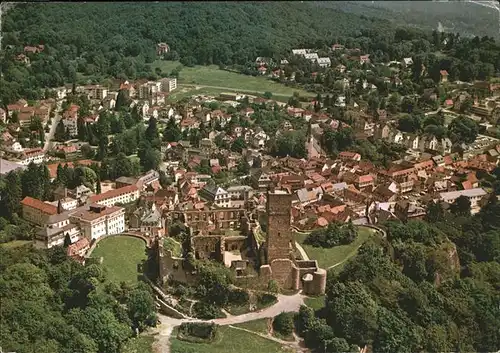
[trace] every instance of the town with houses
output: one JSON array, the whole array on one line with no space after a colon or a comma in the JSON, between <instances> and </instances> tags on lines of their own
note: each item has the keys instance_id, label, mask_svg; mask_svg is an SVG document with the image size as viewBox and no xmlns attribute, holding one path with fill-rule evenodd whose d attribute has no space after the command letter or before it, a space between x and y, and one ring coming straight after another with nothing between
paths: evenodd
<instances>
[{"instance_id":1,"label":"town with houses","mask_svg":"<svg viewBox=\"0 0 500 353\"><path fill-rule=\"evenodd\" d=\"M350 124L333 115L317 101L303 101L294 106L273 99L234 92L222 93L216 97L195 95L178 104L168 100L170 94L179 89L177 79L173 77L157 80L117 81L114 87L96 84L53 89L48 99L32 102L22 99L0 111L2 125L0 171L3 176L16 169L26 169L31 163L47 165L51 180L56 179L59 166L91 165L100 162L81 157L82 142L77 139L79 126L96 124L102 112L114 111L120 91L126 96L131 107L136 107L146 127L153 118L164 130L173 121L184 137L204 126L204 134L195 145L188 138L170 142L162 138L160 166L139 175L100 181L100 194L82 184L73 189L57 187L50 202L27 197L22 200L22 218L37 227L34 243L37 247L50 248L68 243L67 254L83 262L93 243L106 236L125 233L136 234L150 242L169 236L169 229L178 221L190 227L196 258L218 260L243 277L251 264L260 263L259 275L277 279L283 285L292 289L303 288L311 293L324 293L326 272L313 260L296 255L290 230L309 231L326 227L333 222L374 225L392 219L406 220L423 218L430 203L440 203L445 209L462 196L470 201L472 213L477 212L493 190L482 186L481 178L498 167L500 158L500 141L491 134L479 134L471 144L462 143L459 153L448 137L439 138L398 130L397 116L384 109L369 111L365 102L339 95L333 105L350 113ZM483 98L474 97L468 116L490 132L497 128L500 108L499 84L484 82L448 82L448 73L441 70L441 84L448 87L449 96L441 102L435 92L424 92L422 96L435 104L424 115L442 114L451 121L460 115L460 105L471 96L471 87L486 89L489 93ZM376 165L364 155L348 149L331 156L320 146L325 130L339 131L346 128L352 128L357 140L377 139L398 146L405 151L401 159L392 161L385 166ZM342 87L359 86L368 91L376 88L373 84L352 79L345 64L332 67L330 59L308 49L292 49L289 58L273 64L269 58L256 58L255 69L270 79L283 76L290 59L301 57L309 60L318 69L313 78L334 70ZM269 142L284 132L294 131L295 126L307 126L304 158L271 156ZM182 259L165 250L160 256L162 278L173 277L182 281L189 271L182 271ZM280 112L283 117L274 136L251 122L258 111ZM339 44L331 46L331 52L343 51L345 59L370 68L370 56L357 49L350 50ZM86 116L81 116L79 105L64 103L70 95L86 96L93 108ZM28 55L44 51L44 46L26 46L17 59L29 65ZM413 65L412 58L401 58L400 62L382 64L394 67L402 74ZM70 138L63 142L53 141L58 124L63 124ZM396 88L403 83L396 74L383 80ZM32 130L35 120L45 128L43 140ZM158 56L169 51L168 44L159 43ZM245 144L241 149L228 148L238 139ZM172 182L168 185L161 185L161 173ZM265 261L254 261L263 248ZM243 163L247 167L244 173L235 173ZM215 141L223 141L226 148L219 147ZM232 177L218 178L219 172ZM285 79L293 81L295 73ZM202 173L199 166L207 166Z\"/></svg>"}]
</instances>

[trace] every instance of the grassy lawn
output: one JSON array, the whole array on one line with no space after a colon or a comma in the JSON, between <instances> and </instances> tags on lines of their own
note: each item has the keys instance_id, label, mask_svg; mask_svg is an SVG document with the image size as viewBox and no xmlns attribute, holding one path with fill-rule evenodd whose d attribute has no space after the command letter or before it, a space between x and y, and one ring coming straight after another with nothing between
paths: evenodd
<instances>
[{"instance_id":1,"label":"grassy lawn","mask_svg":"<svg viewBox=\"0 0 500 353\"><path fill-rule=\"evenodd\" d=\"M280 344L258 336L254 334L225 326L220 326L218 333L218 337L213 343L194 343L182 341L176 338L176 330L172 336L170 349L171 353L195 353L199 352L208 353L253 353L257 352L262 353L282 353L286 351Z\"/></svg>"},{"instance_id":2,"label":"grassy lawn","mask_svg":"<svg viewBox=\"0 0 500 353\"><path fill-rule=\"evenodd\" d=\"M325 297L323 296L319 296L315 297L306 297L304 301L307 306L315 310L318 310L323 308L325 303Z\"/></svg>"},{"instance_id":3,"label":"grassy lawn","mask_svg":"<svg viewBox=\"0 0 500 353\"><path fill-rule=\"evenodd\" d=\"M233 325L239 327L255 332L266 334L268 333L268 319L266 318L262 318L264 319L259 319L246 322L238 324Z\"/></svg>"},{"instance_id":4,"label":"grassy lawn","mask_svg":"<svg viewBox=\"0 0 500 353\"><path fill-rule=\"evenodd\" d=\"M103 265L107 270L107 276L110 281L118 282L125 281L131 283L135 283L139 274L138 269L138 265L143 260L147 258L144 241L140 239L128 236L116 236L101 240L95 249L92 253L92 257L96 258L103 257Z\"/></svg>"},{"instance_id":5,"label":"grassy lawn","mask_svg":"<svg viewBox=\"0 0 500 353\"><path fill-rule=\"evenodd\" d=\"M303 247L310 259L314 259L318 261L319 266L322 268L328 268L355 255L359 247L370 237L376 232L372 229L361 227L358 230L358 235L352 243L347 245L343 245L331 248L325 248L315 247L308 245L304 245L303 243L307 236L306 234L295 234L295 238ZM335 268L336 269L343 265L340 265Z\"/></svg>"},{"instance_id":6,"label":"grassy lawn","mask_svg":"<svg viewBox=\"0 0 500 353\"><path fill-rule=\"evenodd\" d=\"M1 243L0 246L0 247L9 248L14 248L33 243L29 240L14 240L5 243Z\"/></svg>"},{"instance_id":7,"label":"grassy lawn","mask_svg":"<svg viewBox=\"0 0 500 353\"><path fill-rule=\"evenodd\" d=\"M152 336L140 336L136 338L131 338L123 348L121 353L152 353L152 345L154 341L154 337Z\"/></svg>"},{"instance_id":8,"label":"grassy lawn","mask_svg":"<svg viewBox=\"0 0 500 353\"><path fill-rule=\"evenodd\" d=\"M174 239L169 237L165 238L164 239L164 244L163 242L164 248L165 250L169 250L172 252L172 256L174 256L178 257L182 256L182 248L181 244Z\"/></svg>"},{"instance_id":9,"label":"grassy lawn","mask_svg":"<svg viewBox=\"0 0 500 353\"><path fill-rule=\"evenodd\" d=\"M257 93L263 93L267 91L272 93L276 96L284 96L288 97L292 96L294 92L298 91L303 96L314 96L314 94L306 91L292 88L286 86L272 81L264 77L256 77L244 75L238 73L221 70L215 65L209 66L182 67L179 76L179 84L190 85L210 86L216 88L225 88L221 91L235 90L248 93L254 92ZM156 60L152 65L152 69L160 68L163 73L169 73L178 66L182 66L179 62Z\"/></svg>"}]
</instances>

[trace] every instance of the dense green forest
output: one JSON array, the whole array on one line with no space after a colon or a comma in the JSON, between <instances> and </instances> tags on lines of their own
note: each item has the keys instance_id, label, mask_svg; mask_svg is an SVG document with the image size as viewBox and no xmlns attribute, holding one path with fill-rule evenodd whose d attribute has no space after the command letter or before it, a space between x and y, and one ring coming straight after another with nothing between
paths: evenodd
<instances>
[{"instance_id":1,"label":"dense green forest","mask_svg":"<svg viewBox=\"0 0 500 353\"><path fill-rule=\"evenodd\" d=\"M429 208L427 221L392 222L386 223L387 237L364 244L354 259L348 262L339 274L329 272L325 306L315 314L306 307L301 308L298 318L299 331L305 338L307 346L321 352L350 352L352 345L372 344L373 352L383 353L404 352L490 352L498 351L500 338L500 205L494 195L479 214L470 217L470 206L460 200L448 213L437 204Z\"/></svg>"},{"instance_id":2,"label":"dense green forest","mask_svg":"<svg viewBox=\"0 0 500 353\"><path fill-rule=\"evenodd\" d=\"M66 256L65 249L58 247L48 250L37 250L30 246L12 249L0 247L0 299L1 303L0 320L0 343L4 351L14 351L18 353L46 352L75 353L118 353L136 329L141 331L148 326L156 325L156 312L150 287L143 283L133 286L125 283L119 284L106 281L106 274L98 264L89 264L84 267Z\"/></svg>"}]
</instances>

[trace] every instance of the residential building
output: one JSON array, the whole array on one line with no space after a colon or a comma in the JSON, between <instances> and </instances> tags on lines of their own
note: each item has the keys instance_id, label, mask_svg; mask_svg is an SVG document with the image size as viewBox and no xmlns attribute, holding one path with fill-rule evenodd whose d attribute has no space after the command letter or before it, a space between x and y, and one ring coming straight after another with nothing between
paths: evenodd
<instances>
[{"instance_id":1,"label":"residential building","mask_svg":"<svg viewBox=\"0 0 500 353\"><path fill-rule=\"evenodd\" d=\"M441 199L446 202L451 204L455 202L458 197L463 196L468 198L471 204L471 208L476 208L479 206L479 202L483 197L487 195L487 193L484 189L480 188L473 188L471 189L464 190L445 192L439 194Z\"/></svg>"},{"instance_id":2,"label":"residential building","mask_svg":"<svg viewBox=\"0 0 500 353\"><path fill-rule=\"evenodd\" d=\"M161 85L161 91L164 92L171 92L177 88L177 78L165 78L160 81Z\"/></svg>"},{"instance_id":3,"label":"residential building","mask_svg":"<svg viewBox=\"0 0 500 353\"><path fill-rule=\"evenodd\" d=\"M329 57L321 57L316 60L316 61L319 66L323 68L329 68L331 65L331 61Z\"/></svg>"},{"instance_id":4,"label":"residential building","mask_svg":"<svg viewBox=\"0 0 500 353\"><path fill-rule=\"evenodd\" d=\"M89 198L89 203L94 204L98 204L108 206L112 206L118 203L125 204L136 201L139 197L140 194L139 189L136 185L129 185L121 188L110 190L107 192L98 195L94 195Z\"/></svg>"},{"instance_id":5,"label":"residential building","mask_svg":"<svg viewBox=\"0 0 500 353\"><path fill-rule=\"evenodd\" d=\"M108 90L106 87L99 85L88 85L83 87L83 90L85 94L89 97L87 98L101 101L105 99L108 94Z\"/></svg>"},{"instance_id":6,"label":"residential building","mask_svg":"<svg viewBox=\"0 0 500 353\"><path fill-rule=\"evenodd\" d=\"M45 153L42 148L33 148L31 149L27 149L23 151L23 154L21 158L20 164L24 165L28 165L32 162L36 164L39 164L45 161Z\"/></svg>"},{"instance_id":7,"label":"residential building","mask_svg":"<svg viewBox=\"0 0 500 353\"><path fill-rule=\"evenodd\" d=\"M217 206L225 208L230 207L231 196L227 191L222 188L217 186L214 184L206 184L200 191L199 189L198 195L202 198L217 205Z\"/></svg>"},{"instance_id":8,"label":"residential building","mask_svg":"<svg viewBox=\"0 0 500 353\"><path fill-rule=\"evenodd\" d=\"M161 42L163 43L158 43L156 48L157 54L157 55L161 55L160 56L169 52L170 50L170 48L168 44Z\"/></svg>"},{"instance_id":9,"label":"residential building","mask_svg":"<svg viewBox=\"0 0 500 353\"><path fill-rule=\"evenodd\" d=\"M26 196L21 202L22 208L22 214L23 218L27 221L35 224L39 226L45 226L47 221L50 216L57 214L58 210L57 207L34 198Z\"/></svg>"}]
</instances>

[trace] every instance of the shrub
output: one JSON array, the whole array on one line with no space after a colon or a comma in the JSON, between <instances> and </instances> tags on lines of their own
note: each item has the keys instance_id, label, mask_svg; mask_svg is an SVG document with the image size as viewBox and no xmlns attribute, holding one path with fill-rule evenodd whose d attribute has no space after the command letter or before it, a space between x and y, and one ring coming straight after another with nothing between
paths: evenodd
<instances>
[{"instance_id":1,"label":"shrub","mask_svg":"<svg viewBox=\"0 0 500 353\"><path fill-rule=\"evenodd\" d=\"M290 313L282 312L274 318L273 323L273 329L284 336L288 336L292 334L294 328L293 313Z\"/></svg>"},{"instance_id":2,"label":"shrub","mask_svg":"<svg viewBox=\"0 0 500 353\"><path fill-rule=\"evenodd\" d=\"M277 301L277 297L275 295L267 293L262 293L257 296L257 302L262 306L268 306L276 302Z\"/></svg>"},{"instance_id":3,"label":"shrub","mask_svg":"<svg viewBox=\"0 0 500 353\"><path fill-rule=\"evenodd\" d=\"M211 323L182 323L179 328L178 338L189 341L198 342L208 341L210 342L214 340L216 336L217 332L218 325Z\"/></svg>"},{"instance_id":4,"label":"shrub","mask_svg":"<svg viewBox=\"0 0 500 353\"><path fill-rule=\"evenodd\" d=\"M198 301L200 302L196 302L193 306L193 312L196 318L207 320L214 319L224 317L224 315L220 309L220 308L213 304L204 302L202 301Z\"/></svg>"},{"instance_id":5,"label":"shrub","mask_svg":"<svg viewBox=\"0 0 500 353\"><path fill-rule=\"evenodd\" d=\"M268 291L272 293L279 293L279 287L278 283L274 280L270 280L268 283Z\"/></svg>"},{"instance_id":6,"label":"shrub","mask_svg":"<svg viewBox=\"0 0 500 353\"><path fill-rule=\"evenodd\" d=\"M236 290L232 290L229 292L228 301L231 304L237 305L241 305L245 304L249 302L249 295L247 291L239 289L234 289Z\"/></svg>"},{"instance_id":7,"label":"shrub","mask_svg":"<svg viewBox=\"0 0 500 353\"><path fill-rule=\"evenodd\" d=\"M307 331L311 324L311 323L315 316L314 311L313 309L305 305L301 305L299 311L296 315L295 319L296 329L299 335L303 336L306 331Z\"/></svg>"},{"instance_id":8,"label":"shrub","mask_svg":"<svg viewBox=\"0 0 500 353\"><path fill-rule=\"evenodd\" d=\"M327 228L315 230L305 239L304 244L311 245L317 247L329 248L340 245L345 245L351 243L356 237L357 233L352 223L344 224L334 222L329 224Z\"/></svg>"}]
</instances>

